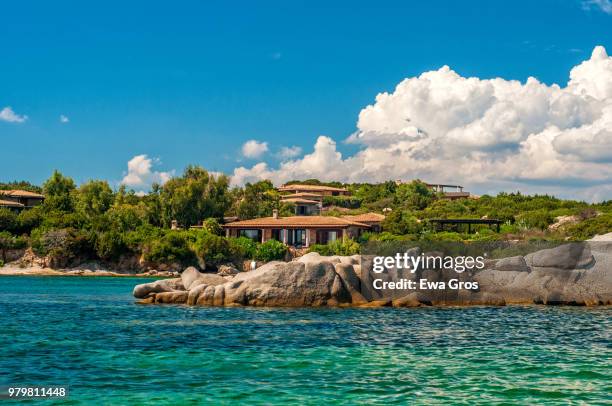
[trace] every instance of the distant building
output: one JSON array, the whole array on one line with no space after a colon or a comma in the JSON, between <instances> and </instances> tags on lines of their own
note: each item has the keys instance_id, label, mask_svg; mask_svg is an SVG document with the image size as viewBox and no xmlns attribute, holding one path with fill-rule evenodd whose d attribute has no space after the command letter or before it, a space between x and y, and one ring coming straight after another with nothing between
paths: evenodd
<instances>
[{"instance_id":1,"label":"distant building","mask_svg":"<svg viewBox=\"0 0 612 406\"><path fill-rule=\"evenodd\" d=\"M295 205L295 215L320 215L323 205L323 198L326 196L346 196L350 194L346 189L327 186L315 185L309 185L293 184L291 185L284 185L278 188L278 191L282 193L281 198L281 203L291 203Z\"/></svg>"},{"instance_id":2,"label":"distant building","mask_svg":"<svg viewBox=\"0 0 612 406\"><path fill-rule=\"evenodd\" d=\"M23 209L24 205L23 204L8 200L3 200L1 194L0 197L0 208L6 208L12 210L18 211Z\"/></svg>"},{"instance_id":3,"label":"distant building","mask_svg":"<svg viewBox=\"0 0 612 406\"><path fill-rule=\"evenodd\" d=\"M371 226L367 224L333 216L321 216L317 215L303 216L279 217L276 209L272 217L260 218L233 222L223 225L227 237L238 237L242 236L250 238L258 242L264 242L273 239L298 248L308 247L314 244L325 244L342 238L355 238L365 231L369 230Z\"/></svg>"},{"instance_id":4,"label":"distant building","mask_svg":"<svg viewBox=\"0 0 612 406\"><path fill-rule=\"evenodd\" d=\"M31 208L41 204L45 199L44 195L33 192L22 190L0 190L0 206L14 210L19 210Z\"/></svg>"},{"instance_id":5,"label":"distant building","mask_svg":"<svg viewBox=\"0 0 612 406\"><path fill-rule=\"evenodd\" d=\"M469 198L471 193L463 191L464 187L460 185L435 184L426 183L427 187L437 193L441 193L443 198L453 200L464 198Z\"/></svg>"},{"instance_id":6,"label":"distant building","mask_svg":"<svg viewBox=\"0 0 612 406\"><path fill-rule=\"evenodd\" d=\"M347 189L320 185L291 184L292 185L284 185L278 188L278 191L282 193L303 193L314 194L322 196L346 196L351 195Z\"/></svg>"},{"instance_id":7,"label":"distant building","mask_svg":"<svg viewBox=\"0 0 612 406\"><path fill-rule=\"evenodd\" d=\"M353 221L369 225L371 227L371 231L376 232L380 232L382 227L381 226L386 217L385 215L370 212L370 213L361 214L357 215L345 215L340 217L349 221Z\"/></svg>"},{"instance_id":8,"label":"distant building","mask_svg":"<svg viewBox=\"0 0 612 406\"><path fill-rule=\"evenodd\" d=\"M478 196L471 195L469 192L463 192L464 187L460 185L440 184L436 184L423 182L429 189L437 193L441 194L442 198L453 200L464 198L478 198ZM405 182L399 179L394 182L398 186L408 182Z\"/></svg>"},{"instance_id":9,"label":"distant building","mask_svg":"<svg viewBox=\"0 0 612 406\"><path fill-rule=\"evenodd\" d=\"M321 211L322 206L322 202L319 200L312 200L304 198L298 197L293 197L293 195L288 195L281 197L281 203L291 203L295 205L295 215L319 215Z\"/></svg>"}]
</instances>

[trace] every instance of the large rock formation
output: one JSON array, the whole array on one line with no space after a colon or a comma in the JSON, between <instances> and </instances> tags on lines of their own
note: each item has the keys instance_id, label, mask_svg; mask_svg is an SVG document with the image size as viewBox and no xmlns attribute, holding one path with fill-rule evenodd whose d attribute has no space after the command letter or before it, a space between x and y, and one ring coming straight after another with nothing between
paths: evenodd
<instances>
[{"instance_id":1,"label":"large rock formation","mask_svg":"<svg viewBox=\"0 0 612 406\"><path fill-rule=\"evenodd\" d=\"M457 273L452 270L426 269L412 273L406 269L388 269L378 275L371 271L371 256L322 256L316 253L309 253L291 262L276 261L265 264L253 271L219 275L202 273L191 267L182 272L181 278L164 280L136 286L133 295L147 303L178 303L192 305L225 306L359 306L366 307L389 306L408 307L428 305L476 305L541 304L612 305L612 242L594 242L590 243L570 243L526 255L487 261L486 269ZM472 288L448 289L420 288L419 281L424 279L432 283L447 283L451 280L471 284ZM410 289L384 288L375 290L373 283L375 279L386 282L413 281L418 287Z\"/></svg>"},{"instance_id":2,"label":"large rock formation","mask_svg":"<svg viewBox=\"0 0 612 406\"><path fill-rule=\"evenodd\" d=\"M154 282L143 284L138 285L134 287L133 294L136 298L145 298L152 294L166 292L179 291L186 290L180 277L173 279L167 279L159 280Z\"/></svg>"}]
</instances>

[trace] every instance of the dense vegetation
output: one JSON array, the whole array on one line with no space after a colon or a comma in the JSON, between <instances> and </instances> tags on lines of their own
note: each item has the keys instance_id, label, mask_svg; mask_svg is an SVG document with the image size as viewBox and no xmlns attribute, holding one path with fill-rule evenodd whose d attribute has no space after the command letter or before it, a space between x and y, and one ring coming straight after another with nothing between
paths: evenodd
<instances>
[{"instance_id":1,"label":"dense vegetation","mask_svg":"<svg viewBox=\"0 0 612 406\"><path fill-rule=\"evenodd\" d=\"M496 196L483 195L478 198L451 200L441 198L419 181L399 184L390 181L378 184L352 184L344 186L351 192L351 198L335 197L335 208L328 212L335 214L354 214L371 211L380 212L385 210L386 218L383 224L383 232L377 235L366 233L360 238L361 242L372 239L383 240L458 240L537 239L564 240L569 239L576 240L585 239L612 231L612 200L596 204L589 204L583 201L565 200L546 195L536 195L530 196L519 193L501 193ZM504 221L499 234L485 225L471 228L476 233L468 234L465 227L436 233L428 219L451 219L453 218L481 218L498 219ZM564 217L568 223L553 225ZM353 201L359 202L356 206Z\"/></svg>"},{"instance_id":2,"label":"dense vegetation","mask_svg":"<svg viewBox=\"0 0 612 406\"><path fill-rule=\"evenodd\" d=\"M224 176L213 176L202 168L189 166L181 177L173 178L162 186L154 185L150 194L139 196L122 186L114 192L106 181L91 180L77 187L73 180L56 171L40 188L23 182L0 185L0 189L20 189L41 192L47 197L42 205L18 213L7 209L0 209L0 253L4 256L6 250L23 247L29 244L38 256L48 256L54 266L66 266L90 259L116 262L135 257L152 264L168 264L216 266L226 262L240 263L244 259L270 260L284 258L287 248L276 241L258 244L246 238L226 238L220 225L226 210L248 218L257 216L272 208L277 201L271 184L267 183L230 191L228 178ZM181 230L170 230L173 219L183 226ZM202 225L201 229L189 229L189 225Z\"/></svg>"},{"instance_id":3,"label":"dense vegetation","mask_svg":"<svg viewBox=\"0 0 612 406\"><path fill-rule=\"evenodd\" d=\"M184 265L214 266L227 262L238 263L244 259L271 260L285 257L287 248L274 240L260 245L246 238L225 238L221 225L225 216L234 216L244 219L269 216L275 207L283 217L293 214L293 205L281 203L277 192L269 180L231 189L227 176L211 174L198 166L188 166L181 176L173 178L163 185L153 185L151 193L141 196L122 186L114 191L106 181L92 180L77 186L73 180L56 171L41 187L23 181L0 184L0 189L22 189L43 193L46 197L43 205L19 213L0 208L0 261L4 261L7 250L29 246L37 255L49 257L54 266L64 266L90 259L119 263L129 257L153 264L174 263ZM386 214L382 233L365 233L356 241L338 241L326 246L314 245L310 250L328 254L353 254L359 251L360 244L372 240L433 240L558 239L583 239L612 231L612 200L597 204L559 199L545 195L526 196L519 193L501 193L496 196L482 196L478 199L445 200L418 181L399 184L391 181L378 184L342 184L335 182L326 185L348 188L351 197L325 197L325 215L357 214L372 211ZM470 235L463 229L435 232L428 220L435 218L484 218L498 218L504 222L499 233L484 226L478 227ZM560 216L574 216L564 225L552 226ZM181 230L170 230L173 220L178 222ZM319 180L312 179L300 183L322 184ZM197 229L188 229L193 225L202 225Z\"/></svg>"}]
</instances>

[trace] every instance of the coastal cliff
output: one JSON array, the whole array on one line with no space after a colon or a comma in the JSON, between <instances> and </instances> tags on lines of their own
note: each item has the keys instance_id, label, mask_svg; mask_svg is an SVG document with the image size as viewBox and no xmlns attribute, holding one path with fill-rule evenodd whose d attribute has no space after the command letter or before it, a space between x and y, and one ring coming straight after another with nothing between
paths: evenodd
<instances>
[{"instance_id":1,"label":"coastal cliff","mask_svg":"<svg viewBox=\"0 0 612 406\"><path fill-rule=\"evenodd\" d=\"M354 306L365 307L394 306L398 307L528 304L568 305L591 306L612 304L612 242L591 242L587 243L570 243L521 256L488 261L486 268L458 274L451 270L429 269L414 273L404 270L390 269L381 274L372 274L368 256L322 256L316 253L310 253L291 262L272 261L250 272L222 275L201 273L192 267L186 269L179 278L138 285L134 289L134 295L142 303L175 303L191 305L226 306ZM375 289L372 282L374 277L384 281L416 281L416 289ZM419 279L432 283L467 283L478 288L442 289L424 288L418 284Z\"/></svg>"}]
</instances>

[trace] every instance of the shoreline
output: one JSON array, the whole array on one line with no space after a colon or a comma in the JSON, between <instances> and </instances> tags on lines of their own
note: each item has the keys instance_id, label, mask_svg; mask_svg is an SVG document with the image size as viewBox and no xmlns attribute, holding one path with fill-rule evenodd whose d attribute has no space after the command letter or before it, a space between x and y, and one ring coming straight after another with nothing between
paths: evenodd
<instances>
[{"instance_id":1,"label":"shoreline","mask_svg":"<svg viewBox=\"0 0 612 406\"><path fill-rule=\"evenodd\" d=\"M152 271L142 272L120 272L109 270L72 269L58 269L46 268L35 266L23 267L7 265L0 268L0 276L46 276L69 277L77 276L92 277L138 277L159 278L161 279L166 278L177 277L173 273L165 272Z\"/></svg>"}]
</instances>

